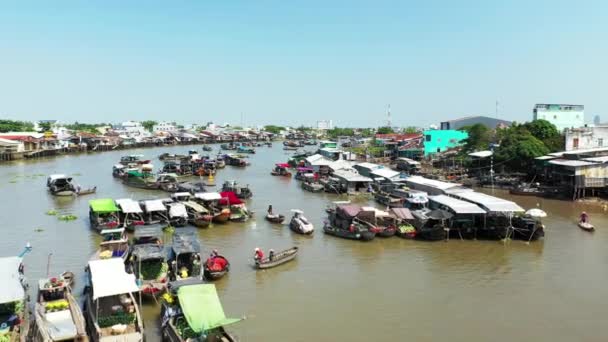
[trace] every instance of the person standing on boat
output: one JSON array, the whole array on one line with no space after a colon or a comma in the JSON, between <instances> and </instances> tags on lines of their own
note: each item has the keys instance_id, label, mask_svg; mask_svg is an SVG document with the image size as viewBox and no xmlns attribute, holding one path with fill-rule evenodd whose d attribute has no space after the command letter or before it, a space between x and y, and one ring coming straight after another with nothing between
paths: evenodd
<instances>
[{"instance_id":1,"label":"person standing on boat","mask_svg":"<svg viewBox=\"0 0 608 342\"><path fill-rule=\"evenodd\" d=\"M588 223L589 222L589 218L588 214L584 211L583 211L580 216L580 222L584 223Z\"/></svg>"},{"instance_id":2,"label":"person standing on boat","mask_svg":"<svg viewBox=\"0 0 608 342\"><path fill-rule=\"evenodd\" d=\"M210 255L210 259L213 259L217 257L218 256L219 256L218 250L216 249L214 249Z\"/></svg>"},{"instance_id":3,"label":"person standing on boat","mask_svg":"<svg viewBox=\"0 0 608 342\"><path fill-rule=\"evenodd\" d=\"M256 247L255 250L254 259L257 261L262 261L264 257L264 253L263 252L260 248Z\"/></svg>"},{"instance_id":4,"label":"person standing on boat","mask_svg":"<svg viewBox=\"0 0 608 342\"><path fill-rule=\"evenodd\" d=\"M273 209L272 205L269 205L268 210L268 215L271 216L273 215Z\"/></svg>"},{"instance_id":5,"label":"person standing on boat","mask_svg":"<svg viewBox=\"0 0 608 342\"><path fill-rule=\"evenodd\" d=\"M269 252L269 260L272 261L275 255L275 253L273 249L270 249Z\"/></svg>"}]
</instances>

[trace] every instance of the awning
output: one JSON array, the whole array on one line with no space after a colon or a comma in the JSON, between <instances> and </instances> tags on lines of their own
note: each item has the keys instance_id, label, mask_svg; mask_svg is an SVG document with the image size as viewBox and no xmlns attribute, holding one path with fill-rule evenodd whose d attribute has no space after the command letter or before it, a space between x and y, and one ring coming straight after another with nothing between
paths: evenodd
<instances>
[{"instance_id":1,"label":"awning","mask_svg":"<svg viewBox=\"0 0 608 342\"><path fill-rule=\"evenodd\" d=\"M484 214L487 212L475 204L465 201L461 200L445 195L438 195L436 196L430 196L429 199L452 210L455 214Z\"/></svg>"},{"instance_id":2,"label":"awning","mask_svg":"<svg viewBox=\"0 0 608 342\"><path fill-rule=\"evenodd\" d=\"M163 233L162 234L162 229L160 225L140 225L135 227L134 236L134 238L151 237L162 237Z\"/></svg>"},{"instance_id":3,"label":"awning","mask_svg":"<svg viewBox=\"0 0 608 342\"><path fill-rule=\"evenodd\" d=\"M115 203L112 199L95 199L89 201L89 204L92 211L98 213L105 213L118 212L119 210Z\"/></svg>"},{"instance_id":4,"label":"awning","mask_svg":"<svg viewBox=\"0 0 608 342\"><path fill-rule=\"evenodd\" d=\"M392 213L398 218L402 220L410 220L414 219L413 215L412 214L408 208L391 208Z\"/></svg>"},{"instance_id":5,"label":"awning","mask_svg":"<svg viewBox=\"0 0 608 342\"><path fill-rule=\"evenodd\" d=\"M143 202L146 211L149 212L161 211L165 211L167 210L162 200L148 200Z\"/></svg>"},{"instance_id":6,"label":"awning","mask_svg":"<svg viewBox=\"0 0 608 342\"><path fill-rule=\"evenodd\" d=\"M338 206L338 210L342 211L345 215L352 218L353 217L357 216L357 214L361 211L361 207L357 205L353 204L348 204L344 205L340 205Z\"/></svg>"},{"instance_id":7,"label":"awning","mask_svg":"<svg viewBox=\"0 0 608 342\"><path fill-rule=\"evenodd\" d=\"M287 163L276 163L278 164L274 164L278 167L284 168L288 168L291 166Z\"/></svg>"},{"instance_id":8,"label":"awning","mask_svg":"<svg viewBox=\"0 0 608 342\"><path fill-rule=\"evenodd\" d=\"M209 211L203 206L195 202L191 201L186 201L188 202L183 202L183 203L185 206L190 208L197 212L202 213L208 213Z\"/></svg>"},{"instance_id":9,"label":"awning","mask_svg":"<svg viewBox=\"0 0 608 342\"><path fill-rule=\"evenodd\" d=\"M93 288L93 299L95 300L99 298L106 297L128 293L134 293L139 292L139 287L137 286L135 276L125 272L125 268L124 261L120 258L113 258L109 259L89 261L89 271L91 275L91 281Z\"/></svg>"},{"instance_id":10,"label":"awning","mask_svg":"<svg viewBox=\"0 0 608 342\"><path fill-rule=\"evenodd\" d=\"M204 193L197 193L195 194L195 198L205 201L212 201L219 200L222 198L220 194L216 192L208 192Z\"/></svg>"},{"instance_id":11,"label":"awning","mask_svg":"<svg viewBox=\"0 0 608 342\"><path fill-rule=\"evenodd\" d=\"M180 305L189 326L195 333L200 334L206 331L238 322L242 319L226 318L214 284L200 284L180 287L177 291Z\"/></svg>"},{"instance_id":12,"label":"awning","mask_svg":"<svg viewBox=\"0 0 608 342\"><path fill-rule=\"evenodd\" d=\"M8 303L24 299L24 290L20 280L20 275L18 271L22 259L18 257L5 257L0 259L0 282L3 284L0 288L0 304Z\"/></svg>"},{"instance_id":13,"label":"awning","mask_svg":"<svg viewBox=\"0 0 608 342\"><path fill-rule=\"evenodd\" d=\"M172 247L173 251L177 254L190 253L200 253L201 247L195 230L190 230L181 228L175 232L173 236Z\"/></svg>"},{"instance_id":14,"label":"awning","mask_svg":"<svg viewBox=\"0 0 608 342\"><path fill-rule=\"evenodd\" d=\"M384 168L380 168L382 169L376 169L371 172L372 175L374 175L388 179L392 179L400 176L400 172Z\"/></svg>"},{"instance_id":15,"label":"awning","mask_svg":"<svg viewBox=\"0 0 608 342\"><path fill-rule=\"evenodd\" d=\"M186 208L184 204L182 203L171 203L169 207L169 216L172 217L183 217L187 218L188 217Z\"/></svg>"},{"instance_id":16,"label":"awning","mask_svg":"<svg viewBox=\"0 0 608 342\"><path fill-rule=\"evenodd\" d=\"M144 244L142 245L137 245L133 246L132 255L141 260L160 259L164 259L165 255L164 251L164 247L156 244Z\"/></svg>"},{"instance_id":17,"label":"awning","mask_svg":"<svg viewBox=\"0 0 608 342\"><path fill-rule=\"evenodd\" d=\"M119 207L120 207L122 212L125 213L142 213L142 210L138 202L131 199L120 199L116 200L116 202Z\"/></svg>"},{"instance_id":18,"label":"awning","mask_svg":"<svg viewBox=\"0 0 608 342\"><path fill-rule=\"evenodd\" d=\"M220 193L222 199L220 200L220 204L223 205L236 205L241 204L243 203L234 192L229 191L225 191Z\"/></svg>"}]
</instances>

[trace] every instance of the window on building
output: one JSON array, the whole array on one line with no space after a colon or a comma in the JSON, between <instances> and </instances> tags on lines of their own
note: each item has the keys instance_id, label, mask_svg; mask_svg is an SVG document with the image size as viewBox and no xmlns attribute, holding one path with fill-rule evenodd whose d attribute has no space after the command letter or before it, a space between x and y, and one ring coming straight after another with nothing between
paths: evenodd
<instances>
[{"instance_id":1,"label":"window on building","mask_svg":"<svg viewBox=\"0 0 608 342\"><path fill-rule=\"evenodd\" d=\"M579 140L578 138L574 138L573 141L573 148L576 148L574 149L578 148L579 144Z\"/></svg>"},{"instance_id":2,"label":"window on building","mask_svg":"<svg viewBox=\"0 0 608 342\"><path fill-rule=\"evenodd\" d=\"M598 138L598 147L603 147L603 138Z\"/></svg>"},{"instance_id":3,"label":"window on building","mask_svg":"<svg viewBox=\"0 0 608 342\"><path fill-rule=\"evenodd\" d=\"M431 135L425 135L425 138L426 142L430 142L431 140Z\"/></svg>"}]
</instances>

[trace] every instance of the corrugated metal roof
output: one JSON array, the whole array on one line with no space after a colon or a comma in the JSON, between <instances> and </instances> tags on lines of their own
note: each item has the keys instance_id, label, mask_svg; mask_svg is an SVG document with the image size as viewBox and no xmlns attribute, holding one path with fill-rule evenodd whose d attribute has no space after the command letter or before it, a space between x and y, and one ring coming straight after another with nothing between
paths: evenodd
<instances>
[{"instance_id":1,"label":"corrugated metal roof","mask_svg":"<svg viewBox=\"0 0 608 342\"><path fill-rule=\"evenodd\" d=\"M378 169L371 172L371 174L389 179L395 178L400 176L400 172L394 171L390 169L384 168L380 168L382 169Z\"/></svg>"},{"instance_id":2,"label":"corrugated metal roof","mask_svg":"<svg viewBox=\"0 0 608 342\"><path fill-rule=\"evenodd\" d=\"M424 185L436 188L442 190L450 189L451 188L458 187L462 186L462 184L456 183L451 183L430 179L419 176L412 176L405 179L406 182L410 182L422 185Z\"/></svg>"},{"instance_id":3,"label":"corrugated metal roof","mask_svg":"<svg viewBox=\"0 0 608 342\"><path fill-rule=\"evenodd\" d=\"M601 157L583 158L583 160L587 161L600 163L604 163L608 162L608 156L601 156Z\"/></svg>"},{"instance_id":4,"label":"corrugated metal roof","mask_svg":"<svg viewBox=\"0 0 608 342\"><path fill-rule=\"evenodd\" d=\"M478 206L478 205L452 197L445 195L438 195L436 196L429 196L428 198L432 201L450 208L452 210L457 214L484 214L487 212Z\"/></svg>"},{"instance_id":5,"label":"corrugated metal roof","mask_svg":"<svg viewBox=\"0 0 608 342\"><path fill-rule=\"evenodd\" d=\"M514 202L510 201L504 199L473 191L456 191L449 193L454 197L474 203L485 209L490 212L524 212L524 209L518 205Z\"/></svg>"},{"instance_id":6,"label":"corrugated metal roof","mask_svg":"<svg viewBox=\"0 0 608 342\"><path fill-rule=\"evenodd\" d=\"M555 165L565 166L572 167L580 167L585 166L594 165L597 163L581 160L572 160L560 159L556 159L554 160L550 160L548 163Z\"/></svg>"}]
</instances>

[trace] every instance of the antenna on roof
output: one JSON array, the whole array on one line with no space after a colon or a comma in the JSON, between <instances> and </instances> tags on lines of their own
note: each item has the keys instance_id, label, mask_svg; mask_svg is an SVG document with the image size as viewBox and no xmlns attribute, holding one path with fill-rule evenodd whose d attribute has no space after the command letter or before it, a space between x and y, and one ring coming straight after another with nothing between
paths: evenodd
<instances>
[{"instance_id":1,"label":"antenna on roof","mask_svg":"<svg viewBox=\"0 0 608 342\"><path fill-rule=\"evenodd\" d=\"M390 104L388 104L387 117L387 127L392 127L391 120L391 111Z\"/></svg>"},{"instance_id":2,"label":"antenna on roof","mask_svg":"<svg viewBox=\"0 0 608 342\"><path fill-rule=\"evenodd\" d=\"M495 118L498 118L499 105L499 101L497 100L496 99L495 108Z\"/></svg>"}]
</instances>

